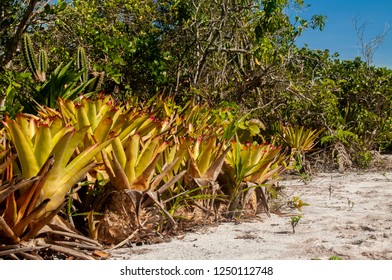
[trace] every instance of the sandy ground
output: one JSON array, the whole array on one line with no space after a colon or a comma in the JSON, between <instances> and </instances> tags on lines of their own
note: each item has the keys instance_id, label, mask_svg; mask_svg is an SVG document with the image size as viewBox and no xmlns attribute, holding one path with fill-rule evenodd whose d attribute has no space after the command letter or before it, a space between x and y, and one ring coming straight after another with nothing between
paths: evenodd
<instances>
[{"instance_id":1,"label":"sandy ground","mask_svg":"<svg viewBox=\"0 0 392 280\"><path fill-rule=\"evenodd\" d=\"M392 172L352 173L345 174L333 173L322 173L314 176L310 182L306 184L299 180L287 180L280 182L280 186L284 186L284 192L290 196L296 195L311 206L303 207L302 213L286 207L281 207L282 214L272 214L269 219L265 214L261 214L251 221L244 221L238 224L232 223L226 223L216 226L203 228L197 232L173 238L170 242L151 245L145 245L116 249L111 252L111 259L137 259L141 260L214 259L221 260L240 259L289 260L327 259L333 256L339 256L343 259L387 259L392 260ZM293 233L291 223L290 215L303 215Z\"/></svg>"}]
</instances>

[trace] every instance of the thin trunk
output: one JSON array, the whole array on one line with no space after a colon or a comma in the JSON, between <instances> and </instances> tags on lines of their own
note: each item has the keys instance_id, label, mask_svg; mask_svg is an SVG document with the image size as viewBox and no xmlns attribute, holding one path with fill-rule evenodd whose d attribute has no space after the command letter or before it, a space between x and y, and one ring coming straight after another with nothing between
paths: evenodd
<instances>
[{"instance_id":1,"label":"thin trunk","mask_svg":"<svg viewBox=\"0 0 392 280\"><path fill-rule=\"evenodd\" d=\"M18 26L17 27L15 34L8 43L6 50L6 52L0 62L0 66L7 68L11 67L10 66L10 63L15 55L16 55L18 46L22 38L24 32L29 23L29 21L39 0L31 0L27 8L24 13L22 18Z\"/></svg>"}]
</instances>

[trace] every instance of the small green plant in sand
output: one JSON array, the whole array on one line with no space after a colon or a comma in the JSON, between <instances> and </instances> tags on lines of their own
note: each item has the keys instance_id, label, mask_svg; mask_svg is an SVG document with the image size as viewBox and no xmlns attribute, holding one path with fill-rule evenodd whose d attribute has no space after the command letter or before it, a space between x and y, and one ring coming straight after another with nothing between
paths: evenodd
<instances>
[{"instance_id":1,"label":"small green plant in sand","mask_svg":"<svg viewBox=\"0 0 392 280\"><path fill-rule=\"evenodd\" d=\"M331 257L327 259L329 260L343 260L341 257L337 256L331 256Z\"/></svg>"},{"instance_id":2,"label":"small green plant in sand","mask_svg":"<svg viewBox=\"0 0 392 280\"><path fill-rule=\"evenodd\" d=\"M342 260L344 259L338 256L332 256L327 259L329 260ZM313 258L310 260L323 260L320 258Z\"/></svg>"},{"instance_id":3,"label":"small green plant in sand","mask_svg":"<svg viewBox=\"0 0 392 280\"><path fill-rule=\"evenodd\" d=\"M311 174L305 171L306 172L302 172L299 170L303 168L301 166L300 169L297 169L300 176L300 181L304 183L306 185L307 185L312 181L312 177Z\"/></svg>"},{"instance_id":4,"label":"small green plant in sand","mask_svg":"<svg viewBox=\"0 0 392 280\"><path fill-rule=\"evenodd\" d=\"M300 220L303 217L300 215L296 216L294 216L290 217L291 226L292 226L293 233L295 233L295 228L298 224Z\"/></svg>"},{"instance_id":5,"label":"small green plant in sand","mask_svg":"<svg viewBox=\"0 0 392 280\"><path fill-rule=\"evenodd\" d=\"M298 210L298 211L302 212L302 207L307 206L309 206L309 204L304 202L304 201L297 196L294 196L290 202L290 204L293 208L297 208Z\"/></svg>"}]
</instances>

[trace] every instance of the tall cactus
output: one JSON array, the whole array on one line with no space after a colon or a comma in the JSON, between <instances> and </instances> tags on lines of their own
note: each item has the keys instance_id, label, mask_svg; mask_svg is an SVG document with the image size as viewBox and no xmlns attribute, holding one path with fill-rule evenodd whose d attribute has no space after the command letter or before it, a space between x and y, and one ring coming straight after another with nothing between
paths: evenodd
<instances>
[{"instance_id":1,"label":"tall cactus","mask_svg":"<svg viewBox=\"0 0 392 280\"><path fill-rule=\"evenodd\" d=\"M42 82L46 81L46 73L48 65L48 61L46 52L42 50L41 50L39 54L39 58L38 63L34 52L30 36L26 34L25 34L23 38L23 54L28 67L30 71L33 75L36 80L40 82Z\"/></svg>"},{"instance_id":2,"label":"tall cactus","mask_svg":"<svg viewBox=\"0 0 392 280\"><path fill-rule=\"evenodd\" d=\"M93 72L89 75L88 71L89 69L89 65L87 57L85 51L83 47L79 47L77 48L76 61L76 68L80 71L82 71L82 75L81 75L80 79L82 83L86 83L90 80L88 79L93 79L89 86L87 87L87 91L89 92L93 92L98 91L101 87L102 83L104 79L104 72Z\"/></svg>"},{"instance_id":3,"label":"tall cactus","mask_svg":"<svg viewBox=\"0 0 392 280\"><path fill-rule=\"evenodd\" d=\"M98 91L101 89L102 84L104 80L105 74L105 72L94 72L90 74L92 76L94 80L91 83L87 89L89 92L93 92Z\"/></svg>"},{"instance_id":4,"label":"tall cactus","mask_svg":"<svg viewBox=\"0 0 392 280\"><path fill-rule=\"evenodd\" d=\"M88 62L87 57L85 53L85 51L83 47L78 47L77 49L76 66L79 71L82 71L82 74L80 78L82 83L86 83L88 80Z\"/></svg>"},{"instance_id":5,"label":"tall cactus","mask_svg":"<svg viewBox=\"0 0 392 280\"><path fill-rule=\"evenodd\" d=\"M40 50L39 57L39 62L38 66L39 68L39 72L40 80L42 81L46 81L46 74L48 67L48 59L47 54L44 50Z\"/></svg>"}]
</instances>

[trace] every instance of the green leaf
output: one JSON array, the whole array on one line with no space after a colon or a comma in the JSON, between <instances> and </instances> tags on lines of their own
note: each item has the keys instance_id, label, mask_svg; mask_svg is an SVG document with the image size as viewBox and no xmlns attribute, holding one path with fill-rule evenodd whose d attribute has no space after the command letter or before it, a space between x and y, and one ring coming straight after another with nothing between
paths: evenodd
<instances>
[{"instance_id":1,"label":"green leaf","mask_svg":"<svg viewBox=\"0 0 392 280\"><path fill-rule=\"evenodd\" d=\"M18 124L11 120L6 115L6 122L2 122L10 134L14 145L18 155L19 161L21 165L23 176L26 178L30 178L38 174L40 167L36 159L34 151L33 145L30 139Z\"/></svg>"}]
</instances>

